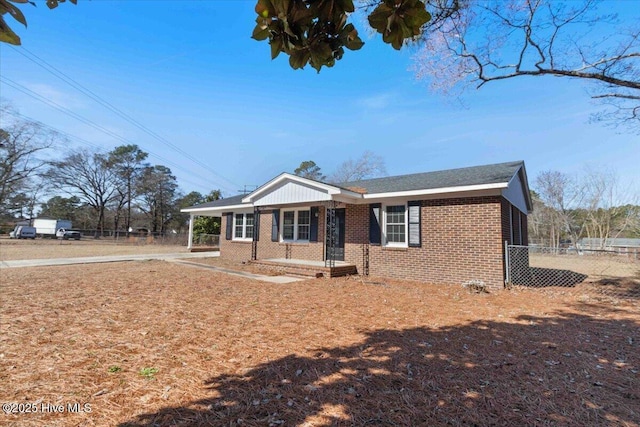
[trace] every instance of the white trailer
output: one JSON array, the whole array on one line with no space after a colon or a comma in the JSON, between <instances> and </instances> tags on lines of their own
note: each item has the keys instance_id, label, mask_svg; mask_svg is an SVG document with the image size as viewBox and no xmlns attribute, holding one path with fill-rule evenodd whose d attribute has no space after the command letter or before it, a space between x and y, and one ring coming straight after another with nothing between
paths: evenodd
<instances>
[{"instance_id":1,"label":"white trailer","mask_svg":"<svg viewBox=\"0 0 640 427\"><path fill-rule=\"evenodd\" d=\"M49 219L40 218L34 220L33 227L35 226L37 235L41 237L47 237L56 238L56 234L57 230L62 228L67 229L72 228L71 221L67 220L63 220Z\"/></svg>"}]
</instances>

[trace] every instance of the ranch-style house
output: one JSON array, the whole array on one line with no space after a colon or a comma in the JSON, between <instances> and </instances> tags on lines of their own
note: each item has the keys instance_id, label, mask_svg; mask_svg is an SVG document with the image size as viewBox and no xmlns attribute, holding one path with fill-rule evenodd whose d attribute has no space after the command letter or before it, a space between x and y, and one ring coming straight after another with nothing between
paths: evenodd
<instances>
[{"instance_id":1,"label":"ranch-style house","mask_svg":"<svg viewBox=\"0 0 640 427\"><path fill-rule=\"evenodd\" d=\"M506 244L527 245L527 215L532 208L524 161L503 163L372 179L337 184L315 181L284 172L249 194L235 196L182 209L190 215L189 244L191 249L194 216L221 217L220 257L240 262L252 262L290 273L332 276L359 274L447 284L479 280L492 287L503 286L505 277L504 252Z\"/></svg>"}]
</instances>

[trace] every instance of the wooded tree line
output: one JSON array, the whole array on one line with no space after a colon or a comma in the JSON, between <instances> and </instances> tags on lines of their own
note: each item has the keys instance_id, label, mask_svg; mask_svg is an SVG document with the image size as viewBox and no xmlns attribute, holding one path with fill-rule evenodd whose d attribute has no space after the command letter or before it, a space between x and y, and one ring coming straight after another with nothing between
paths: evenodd
<instances>
[{"instance_id":1,"label":"wooded tree line","mask_svg":"<svg viewBox=\"0 0 640 427\"><path fill-rule=\"evenodd\" d=\"M63 137L35 122L17 118L9 121L12 109L2 106L3 125L0 129L0 216L5 222L19 218L32 218L39 211L39 216L72 220L75 228L103 230L109 229L126 231L130 228L144 228L157 233L186 229L188 216L179 212L181 208L222 198L219 189L204 195L195 191L186 194L180 191L176 178L167 166L147 163L148 154L134 144L119 146L110 151L79 149L68 151L61 159L51 161L52 150L61 150L65 143ZM640 208L637 195L630 192L613 172L591 168L576 178L558 171L543 172L534 180L532 193L534 209L529 218L529 234L531 241L557 247L564 241L576 242L583 237L606 239L621 237L640 237ZM367 150L360 158L343 161L328 178L313 160L303 161L293 173L309 178L338 184L346 182L386 175L384 159ZM219 234L220 224L217 218L198 217L194 225L194 233Z\"/></svg>"},{"instance_id":2,"label":"wooded tree line","mask_svg":"<svg viewBox=\"0 0 640 427\"><path fill-rule=\"evenodd\" d=\"M608 239L628 237L640 239L640 208L637 195L629 187L628 183L622 182L614 172L600 169L588 169L583 173L575 177L559 171L544 171L535 180L532 193L533 211L528 217L529 241L557 248L562 244L574 244L584 238L594 238L601 239L600 249L604 249Z\"/></svg>"},{"instance_id":3,"label":"wooded tree line","mask_svg":"<svg viewBox=\"0 0 640 427\"><path fill-rule=\"evenodd\" d=\"M184 230L187 225L188 215L180 213L181 208L221 198L220 190L214 190L205 195L195 191L185 194L179 188L176 178L168 167L163 165L153 165L147 162L148 154L134 144L119 146L110 151L95 149L71 149L60 160L46 160L52 157L52 150L61 150L65 142L63 137L37 123L22 119L7 120L12 110L8 107L2 106L3 118L7 121L0 130L0 215L5 221L20 218L46 217L72 220L74 228L95 229L99 234L108 229L126 231L133 229L143 228L155 233L164 233L171 230ZM219 223L211 220L199 220L196 231L208 233L219 233ZM47 195L52 196L43 202Z\"/></svg>"},{"instance_id":4,"label":"wooded tree line","mask_svg":"<svg viewBox=\"0 0 640 427\"><path fill-rule=\"evenodd\" d=\"M61 151L66 144L64 137L36 122L22 118L9 104L1 105L3 121L0 130L0 222L11 223L17 219L32 218L36 216L71 220L75 228L96 230L97 235L107 230L125 231L142 228L154 233L164 233L171 230L185 230L189 216L180 212L182 208L222 198L220 190L213 190L206 195L193 191L185 195L179 188L176 178L167 166L147 163L148 154L135 144L119 146L109 151L96 149L79 149L67 150L63 157L57 160L49 160L55 151ZM295 173L309 178L337 183L385 175L386 171L383 158L366 150L360 158L346 160L327 178L313 161L303 161ZM220 218L196 217L194 223L194 234L220 234Z\"/></svg>"}]
</instances>

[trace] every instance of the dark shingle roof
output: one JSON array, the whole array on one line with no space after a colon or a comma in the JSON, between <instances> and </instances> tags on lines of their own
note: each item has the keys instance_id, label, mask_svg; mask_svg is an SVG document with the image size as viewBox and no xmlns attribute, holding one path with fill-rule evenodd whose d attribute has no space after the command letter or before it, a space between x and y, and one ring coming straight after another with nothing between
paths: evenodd
<instances>
[{"instance_id":1,"label":"dark shingle roof","mask_svg":"<svg viewBox=\"0 0 640 427\"><path fill-rule=\"evenodd\" d=\"M215 208L234 205L242 204L242 200L247 194L240 194L242 195L237 195L213 201L184 208L184 210L198 208L196 209L205 208Z\"/></svg>"},{"instance_id":2,"label":"dark shingle roof","mask_svg":"<svg viewBox=\"0 0 640 427\"><path fill-rule=\"evenodd\" d=\"M358 192L365 192L369 194L395 192L452 187L501 183L508 183L522 165L522 161L503 163L413 174L370 179L336 184L342 188L347 189L351 188ZM242 199L248 195L242 194L218 200L184 208L186 210L208 208L221 208L227 206L242 204Z\"/></svg>"},{"instance_id":3,"label":"dark shingle roof","mask_svg":"<svg viewBox=\"0 0 640 427\"><path fill-rule=\"evenodd\" d=\"M440 188L501 183L509 182L519 168L523 165L522 161L511 162L430 172L370 179L337 184L343 188L355 187L365 189L368 194Z\"/></svg>"}]
</instances>

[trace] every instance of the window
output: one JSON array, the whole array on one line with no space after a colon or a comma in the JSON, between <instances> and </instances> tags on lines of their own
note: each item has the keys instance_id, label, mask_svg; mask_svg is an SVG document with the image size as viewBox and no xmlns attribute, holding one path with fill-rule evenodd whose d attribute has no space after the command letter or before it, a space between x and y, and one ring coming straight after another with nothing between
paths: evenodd
<instances>
[{"instance_id":1,"label":"window","mask_svg":"<svg viewBox=\"0 0 640 427\"><path fill-rule=\"evenodd\" d=\"M283 240L294 240L295 222L295 211L288 211L283 213L284 217L283 222Z\"/></svg>"},{"instance_id":2,"label":"window","mask_svg":"<svg viewBox=\"0 0 640 427\"><path fill-rule=\"evenodd\" d=\"M254 214L245 214L245 238L250 238L252 239L254 235Z\"/></svg>"},{"instance_id":3,"label":"window","mask_svg":"<svg viewBox=\"0 0 640 427\"><path fill-rule=\"evenodd\" d=\"M235 237L238 238L243 238L244 236L243 230L244 228L244 214L236 214L235 217Z\"/></svg>"},{"instance_id":4,"label":"window","mask_svg":"<svg viewBox=\"0 0 640 427\"><path fill-rule=\"evenodd\" d=\"M236 213L234 221L234 239L252 239L254 235L254 213Z\"/></svg>"},{"instance_id":5,"label":"window","mask_svg":"<svg viewBox=\"0 0 640 427\"><path fill-rule=\"evenodd\" d=\"M311 217L310 210L302 210L298 211L283 211L282 230L282 241L309 241L310 237L310 231Z\"/></svg>"},{"instance_id":6,"label":"window","mask_svg":"<svg viewBox=\"0 0 640 427\"><path fill-rule=\"evenodd\" d=\"M388 245L402 246L406 246L406 227L407 223L406 218L406 205L398 205L396 206L386 206L385 211L385 224L384 228L385 232L385 240Z\"/></svg>"},{"instance_id":7,"label":"window","mask_svg":"<svg viewBox=\"0 0 640 427\"><path fill-rule=\"evenodd\" d=\"M309 240L310 230L310 211L299 211L298 214L298 233L297 240Z\"/></svg>"}]
</instances>

